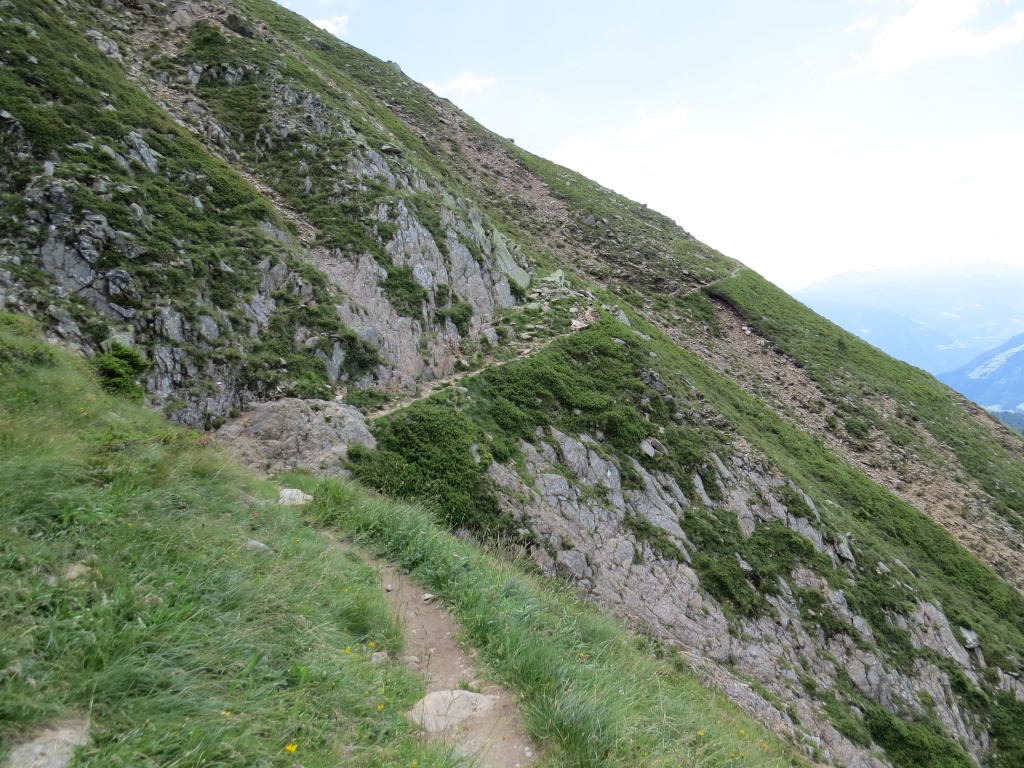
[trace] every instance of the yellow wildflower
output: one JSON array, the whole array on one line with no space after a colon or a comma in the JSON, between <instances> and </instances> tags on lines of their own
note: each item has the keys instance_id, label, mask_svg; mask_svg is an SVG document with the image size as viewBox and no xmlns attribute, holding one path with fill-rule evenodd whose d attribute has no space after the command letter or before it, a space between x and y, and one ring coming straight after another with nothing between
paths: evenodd
<instances>
[{"instance_id":1,"label":"yellow wildflower","mask_svg":"<svg viewBox=\"0 0 1024 768\"><path fill-rule=\"evenodd\" d=\"M382 703L381 703L377 705L377 709L378 711L382 711L385 709L385 705Z\"/></svg>"},{"instance_id":2,"label":"yellow wildflower","mask_svg":"<svg viewBox=\"0 0 1024 768\"><path fill-rule=\"evenodd\" d=\"M697 732L697 736L701 738L702 738L705 736L705 732L702 730L701 730Z\"/></svg>"},{"instance_id":3,"label":"yellow wildflower","mask_svg":"<svg viewBox=\"0 0 1024 768\"><path fill-rule=\"evenodd\" d=\"M285 751L289 753L293 753L297 751L298 747L297 743L288 743L284 748Z\"/></svg>"},{"instance_id":4,"label":"yellow wildflower","mask_svg":"<svg viewBox=\"0 0 1024 768\"><path fill-rule=\"evenodd\" d=\"M224 717L232 717L234 713L230 710L226 710L222 713Z\"/></svg>"}]
</instances>

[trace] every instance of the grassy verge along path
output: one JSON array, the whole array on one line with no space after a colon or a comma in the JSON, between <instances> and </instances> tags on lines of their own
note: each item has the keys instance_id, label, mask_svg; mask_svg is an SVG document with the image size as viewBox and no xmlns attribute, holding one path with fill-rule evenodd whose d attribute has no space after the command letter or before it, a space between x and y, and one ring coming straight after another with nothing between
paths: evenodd
<instances>
[{"instance_id":1,"label":"grassy verge along path","mask_svg":"<svg viewBox=\"0 0 1024 768\"><path fill-rule=\"evenodd\" d=\"M38 728L60 720L89 719L91 741L78 751L75 766L453 766L446 749L428 744L403 716L423 693L423 680L397 663L370 664L376 649L400 659L404 639L383 597L378 574L353 553L331 545L306 515L364 542L411 572L449 605L489 671L518 696L543 766L781 766L801 764L790 749L683 670L655 659L638 639L565 592L515 566L499 565L479 548L444 532L422 508L389 501L354 484L295 477L318 495L313 510L266 503L277 489L243 472L200 434L172 426L153 414L103 392L89 364L39 340L32 322L0 313L0 574L0 761Z\"/></svg>"},{"instance_id":2,"label":"grassy verge along path","mask_svg":"<svg viewBox=\"0 0 1024 768\"><path fill-rule=\"evenodd\" d=\"M496 679L518 693L531 737L547 751L550 766L776 766L803 765L790 748L758 726L720 694L702 687L694 675L669 663L653 659L648 649L616 622L523 568L502 563L437 526L422 508L393 502L349 482L330 480L316 486L315 515L319 521L355 538L410 571L414 578L442 598L458 619L468 642L476 648Z\"/></svg>"},{"instance_id":3,"label":"grassy verge along path","mask_svg":"<svg viewBox=\"0 0 1024 768\"><path fill-rule=\"evenodd\" d=\"M91 721L91 742L80 750L75 766L366 766L454 766L441 750L426 745L403 715L423 693L420 678L399 665L371 665L374 650L401 651L402 635L384 600L377 573L357 557L334 548L291 509L255 501L277 492L242 472L196 433L171 427L155 415L102 393L85 363L34 339L31 327L0 314L0 632L0 765L13 746L49 722L78 717Z\"/></svg>"}]
</instances>

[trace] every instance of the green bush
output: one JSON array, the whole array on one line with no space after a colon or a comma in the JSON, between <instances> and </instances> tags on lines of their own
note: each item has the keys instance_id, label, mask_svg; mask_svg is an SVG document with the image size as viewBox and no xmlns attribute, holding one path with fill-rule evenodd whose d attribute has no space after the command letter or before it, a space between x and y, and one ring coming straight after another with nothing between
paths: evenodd
<instances>
[{"instance_id":1,"label":"green bush","mask_svg":"<svg viewBox=\"0 0 1024 768\"><path fill-rule=\"evenodd\" d=\"M460 335L464 337L468 334L470 320L472 316L473 312L472 306L467 302L458 300L449 307L439 308L436 313L439 318L451 320L456 327Z\"/></svg>"},{"instance_id":2,"label":"green bush","mask_svg":"<svg viewBox=\"0 0 1024 768\"><path fill-rule=\"evenodd\" d=\"M381 283L381 287L397 313L408 317L419 318L422 314L422 307L426 297L426 290L414 279L411 266L400 266L384 265L388 275Z\"/></svg>"},{"instance_id":3,"label":"green bush","mask_svg":"<svg viewBox=\"0 0 1024 768\"><path fill-rule=\"evenodd\" d=\"M378 451L354 449L348 454L355 476L368 485L400 498L431 500L440 518L447 524L489 534L510 531L512 522L501 516L497 492L486 474L488 464L486 435L470 419L441 402L423 401L384 418L375 431L378 444Z\"/></svg>"},{"instance_id":4,"label":"green bush","mask_svg":"<svg viewBox=\"0 0 1024 768\"><path fill-rule=\"evenodd\" d=\"M660 527L653 524L645 518L637 515L626 514L623 522L626 528L633 533L639 542L646 542L656 554L666 560L671 560L686 563L686 556L673 539Z\"/></svg>"},{"instance_id":5,"label":"green bush","mask_svg":"<svg viewBox=\"0 0 1024 768\"><path fill-rule=\"evenodd\" d=\"M151 367L151 361L146 360L140 351L115 341L111 346L110 352L97 355L92 362L95 371L103 388L108 392L119 395L132 402L141 402L145 393L143 387L136 382L137 378Z\"/></svg>"},{"instance_id":6,"label":"green bush","mask_svg":"<svg viewBox=\"0 0 1024 768\"><path fill-rule=\"evenodd\" d=\"M885 749L895 768L972 768L974 763L959 745L936 732L921 722L905 722L891 712L877 705L870 704L865 715L865 724L873 740Z\"/></svg>"}]
</instances>

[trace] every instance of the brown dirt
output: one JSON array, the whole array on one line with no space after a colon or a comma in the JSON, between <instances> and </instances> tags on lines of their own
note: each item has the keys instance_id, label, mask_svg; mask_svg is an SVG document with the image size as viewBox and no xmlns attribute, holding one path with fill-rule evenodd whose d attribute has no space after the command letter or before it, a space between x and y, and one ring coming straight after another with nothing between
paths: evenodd
<instances>
[{"instance_id":1,"label":"brown dirt","mask_svg":"<svg viewBox=\"0 0 1024 768\"><path fill-rule=\"evenodd\" d=\"M389 600L404 625L407 646L405 655L419 658L419 669L427 675L426 693L468 686L473 690L496 698L496 706L465 721L458 731L445 737L459 753L471 758L474 766L481 768L520 768L532 764L536 750L526 732L516 701L510 693L492 684L483 682L474 665L474 653L467 653L458 642L459 628L451 614L436 600L424 601L423 596L428 593L391 564L377 562Z\"/></svg>"}]
</instances>

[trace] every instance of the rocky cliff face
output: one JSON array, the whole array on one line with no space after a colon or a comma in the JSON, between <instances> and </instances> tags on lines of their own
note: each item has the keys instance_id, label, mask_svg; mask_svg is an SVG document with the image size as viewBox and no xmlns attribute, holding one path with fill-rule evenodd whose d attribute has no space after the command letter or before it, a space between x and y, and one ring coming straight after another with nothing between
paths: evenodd
<instances>
[{"instance_id":1,"label":"rocky cliff face","mask_svg":"<svg viewBox=\"0 0 1024 768\"><path fill-rule=\"evenodd\" d=\"M602 607L620 614L818 760L850 766L1012 766L1024 759L1024 603L1019 555L1024 546L1024 452L1020 441L919 371L897 364L817 317L742 266L693 239L673 221L501 140L399 72L262 0L42 5L20 0L3 4L0 134L0 308L40 317L53 338L95 357L133 346L152 363L142 380L150 403L184 424L211 429L261 471L347 472L388 493L430 500L451 525L514 542L550 577L566 579Z\"/></svg>"},{"instance_id":2,"label":"rocky cliff face","mask_svg":"<svg viewBox=\"0 0 1024 768\"><path fill-rule=\"evenodd\" d=\"M41 165L19 118L4 112L8 165L7 188L24 209L10 233L4 259L21 269L4 272L3 305L53 318L55 334L89 353L116 339L148 347L153 363L146 385L154 400L177 420L197 426L219 423L250 401L286 394L333 396L340 386L414 390L418 381L452 373L455 363L496 339L492 327L496 314L515 303L511 291L527 289L531 278L518 247L477 208L440 185L436 176L406 160L398 147L359 130L337 103L347 97L336 90L327 97L299 89L269 61L261 66L245 60L288 44L264 26L249 27L224 4L117 7L105 12L83 9L89 20L107 31L91 30L82 54L116 63L105 71L123 99L138 98L139 89L154 99L139 106L146 119L163 130L158 142L128 118L99 135L77 125L78 141L56 144ZM259 90L261 119L252 134L236 126L226 104L252 95ZM218 157L236 165L242 178L216 178L227 172ZM102 109L119 116L116 96L106 93ZM181 231L164 225L177 217L191 220ZM190 155L201 147L210 153L198 166ZM171 211L156 188L176 196ZM228 208L240 213L223 227ZM131 42L112 40L132 29ZM158 40L162 56L151 57Z\"/></svg>"},{"instance_id":3,"label":"rocky cliff face","mask_svg":"<svg viewBox=\"0 0 1024 768\"><path fill-rule=\"evenodd\" d=\"M683 651L686 658L713 677L760 716L814 748L821 757L850 766L884 766L884 758L835 728L819 702L848 684L857 695L891 709L937 718L973 755L981 756L990 746L988 735L971 712L961 709L950 675L930 659L902 669L886 660L868 620L851 609L842 588L832 588L827 578L803 564L792 569L765 598L767 609L757 616L732 616L704 593L692 560L701 553L681 527L697 505L735 517L740 534L749 541L762 525L781 525L802 537L840 573L856 573L857 561L846 539L825 540L821 517L811 501L781 477L768 472L741 449L727 464L712 455L714 469L699 484L714 483L724 491L717 503L699 490L695 505L670 474L648 472L636 462L633 468L641 479L641 489L624 490L616 466L591 448L595 441L588 434L574 438L553 430L539 445L521 444L532 488L513 469L495 462L488 471L505 493L508 512L537 535L541 543L533 552L546 575L567 577L600 604L625 616ZM958 666L975 687L987 664L973 632L954 629L938 605L922 600L905 616L893 617L896 626L909 633L914 649L933 651L941 660ZM881 561L866 565L891 579L897 589L906 566ZM780 488L795 494L806 517L793 513L778 499ZM764 689L747 689L723 670L726 663L733 674L757 681ZM756 577L755 567L734 552L740 571ZM827 622L818 623L813 605Z\"/></svg>"}]
</instances>

